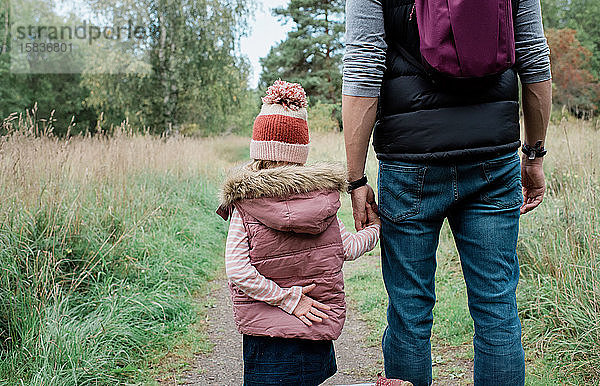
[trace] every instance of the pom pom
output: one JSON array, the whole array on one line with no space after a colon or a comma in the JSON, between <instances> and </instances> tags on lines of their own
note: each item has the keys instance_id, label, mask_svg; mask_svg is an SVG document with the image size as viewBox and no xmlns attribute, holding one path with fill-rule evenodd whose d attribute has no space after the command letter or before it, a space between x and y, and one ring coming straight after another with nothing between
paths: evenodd
<instances>
[{"instance_id":1,"label":"pom pom","mask_svg":"<svg viewBox=\"0 0 600 386\"><path fill-rule=\"evenodd\" d=\"M280 104L294 111L307 107L307 99L305 91L299 83L291 83L280 80L276 80L268 89L265 97L262 98L263 103L268 104Z\"/></svg>"}]
</instances>

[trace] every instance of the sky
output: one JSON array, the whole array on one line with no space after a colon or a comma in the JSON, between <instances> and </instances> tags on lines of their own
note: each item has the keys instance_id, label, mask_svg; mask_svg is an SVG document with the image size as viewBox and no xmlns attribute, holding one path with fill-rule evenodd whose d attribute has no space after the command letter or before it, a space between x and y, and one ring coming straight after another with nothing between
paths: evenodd
<instances>
[{"instance_id":1,"label":"sky","mask_svg":"<svg viewBox=\"0 0 600 386\"><path fill-rule=\"evenodd\" d=\"M279 20L271 15L271 9L280 6L286 6L290 0L258 0L258 8L255 13L255 17L249 21L250 29L248 36L242 38L240 43L242 54L247 56L252 66L252 73L249 81L250 87L254 88L257 86L261 70L259 59L267 55L271 47L285 39L287 34L291 29L294 23L289 23L283 26Z\"/></svg>"}]
</instances>

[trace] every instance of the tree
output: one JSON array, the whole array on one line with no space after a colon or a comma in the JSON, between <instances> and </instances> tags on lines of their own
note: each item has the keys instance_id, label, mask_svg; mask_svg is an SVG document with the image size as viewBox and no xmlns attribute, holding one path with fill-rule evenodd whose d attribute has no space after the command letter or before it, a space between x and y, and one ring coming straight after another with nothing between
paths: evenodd
<instances>
[{"instance_id":1,"label":"tree","mask_svg":"<svg viewBox=\"0 0 600 386\"><path fill-rule=\"evenodd\" d=\"M20 55L18 64L27 70L20 73L11 73L11 60L3 47L0 52L0 120L12 113L30 109L37 103L37 117L46 118L54 111L56 133L64 132L74 115L79 131L96 128L99 116L104 129L119 125L125 119L133 127L159 133L172 129L193 132L210 133L236 130L251 125L251 116L255 109L247 83L249 63L239 55L238 40L247 30L246 19L253 7L253 0L87 0L74 3L85 7L85 12L56 12L56 2L48 0L12 0L13 4L18 3L18 20L34 25L57 26L65 25L72 26L82 25L81 14L85 14L87 23L115 27L129 25L144 26L143 39L105 39L99 45L78 41L76 60L64 59L55 63L38 54ZM0 47L11 46L9 0L0 0ZM72 74L35 73L39 64L46 67L50 64L60 71L70 64L80 65ZM24 39L37 39L34 35Z\"/></svg>"},{"instance_id":2,"label":"tree","mask_svg":"<svg viewBox=\"0 0 600 386\"><path fill-rule=\"evenodd\" d=\"M284 20L291 20L295 23L295 27L283 42L272 48L267 57L260 59L263 69L259 86L264 89L274 81L280 78L288 81L301 83L305 89L312 103L316 102L332 104L339 104L341 91L342 40L344 29L344 8L345 2L341 0L291 0L287 8L275 8L272 13Z\"/></svg>"},{"instance_id":3,"label":"tree","mask_svg":"<svg viewBox=\"0 0 600 386\"><path fill-rule=\"evenodd\" d=\"M19 112L36 107L36 116L43 119L53 118L54 134L60 135L65 133L72 120L75 124L72 133L84 131L95 125L96 112L83 102L89 91L80 85L81 74L55 74L35 73L35 71L25 71L21 73L12 73L11 68L11 49L19 49L11 45L10 24L15 15L10 15L10 3L6 0L0 0L0 120L15 112ZM20 1L19 20L36 20L41 13L47 21L58 22L59 18L54 12L52 2L48 0ZM33 61L28 64L34 66Z\"/></svg>"},{"instance_id":4,"label":"tree","mask_svg":"<svg viewBox=\"0 0 600 386\"><path fill-rule=\"evenodd\" d=\"M544 26L548 28L561 28L565 27L569 20L566 18L569 7L569 0L542 0L542 14Z\"/></svg>"},{"instance_id":5,"label":"tree","mask_svg":"<svg viewBox=\"0 0 600 386\"><path fill-rule=\"evenodd\" d=\"M600 100L600 84L597 77L590 72L592 52L581 44L577 38L577 31L573 29L547 29L546 34L551 51L551 58L553 81L555 88L553 98L555 103L566 106L572 111L581 114L588 114L596 111Z\"/></svg>"},{"instance_id":6,"label":"tree","mask_svg":"<svg viewBox=\"0 0 600 386\"><path fill-rule=\"evenodd\" d=\"M590 60L591 70L596 76L600 75L600 22L600 1L592 0L542 0L542 10L545 26L549 28L560 29L569 28L577 31L577 40L592 53Z\"/></svg>"},{"instance_id":7,"label":"tree","mask_svg":"<svg viewBox=\"0 0 600 386\"><path fill-rule=\"evenodd\" d=\"M245 21L253 2L238 0L165 0L151 1L89 0L95 9L104 13L106 18L122 19L123 15L134 20L147 19L151 35L132 50L148 51L151 70L149 74L86 75L84 83L92 92L88 99L89 103L101 111L107 111L113 121L127 119L136 126L147 126L157 133L172 129L182 129L191 124L201 127L206 132L216 132L229 129L238 108L247 94L248 62L237 54L237 42L246 29Z\"/></svg>"}]
</instances>

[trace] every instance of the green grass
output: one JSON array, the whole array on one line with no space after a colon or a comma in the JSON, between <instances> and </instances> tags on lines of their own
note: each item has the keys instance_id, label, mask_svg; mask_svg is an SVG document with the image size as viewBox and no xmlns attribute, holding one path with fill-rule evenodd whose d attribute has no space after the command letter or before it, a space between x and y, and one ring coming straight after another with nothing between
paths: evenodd
<instances>
[{"instance_id":1,"label":"green grass","mask_svg":"<svg viewBox=\"0 0 600 386\"><path fill-rule=\"evenodd\" d=\"M472 324L466 303L466 291L456 254L446 254L444 250L453 246L450 242L450 235L448 227L443 227L438 259L438 266L436 274L436 294L437 300L434 309L433 343L439 345L450 345L457 346L471 341L473 332ZM384 286L381 274L381 267L379 259L369 262L364 261L375 259L369 256L354 263L357 267L350 268L346 279L348 296L354 301L370 328L369 341L374 344L379 344L386 322L387 295Z\"/></svg>"},{"instance_id":2,"label":"green grass","mask_svg":"<svg viewBox=\"0 0 600 386\"><path fill-rule=\"evenodd\" d=\"M216 189L199 178L150 173L133 176L125 186L103 185L58 200L55 205L32 208L12 207L0 225L0 384L49 385L69 385L80 384L109 385L150 381L149 361L170 350L190 333L190 327L199 317L198 304L193 299L220 270L226 223L214 214L216 203ZM200 346L208 344L199 336L195 336Z\"/></svg>"}]
</instances>

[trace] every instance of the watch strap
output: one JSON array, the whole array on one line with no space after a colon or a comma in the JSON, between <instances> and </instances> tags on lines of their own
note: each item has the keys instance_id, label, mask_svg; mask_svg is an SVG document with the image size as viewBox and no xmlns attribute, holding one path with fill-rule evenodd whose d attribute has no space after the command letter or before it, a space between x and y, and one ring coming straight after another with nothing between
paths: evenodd
<instances>
[{"instance_id":1,"label":"watch strap","mask_svg":"<svg viewBox=\"0 0 600 386\"><path fill-rule=\"evenodd\" d=\"M539 141L533 146L526 144L522 145L522 151L526 156L527 154L528 159L533 160L533 159L545 156L547 154L547 150L542 146L542 141Z\"/></svg>"},{"instance_id":2,"label":"watch strap","mask_svg":"<svg viewBox=\"0 0 600 386\"><path fill-rule=\"evenodd\" d=\"M349 193L358 188L364 186L368 183L368 180L366 175L363 176L363 177L357 180L353 181L348 181L347 184L347 192Z\"/></svg>"}]
</instances>

